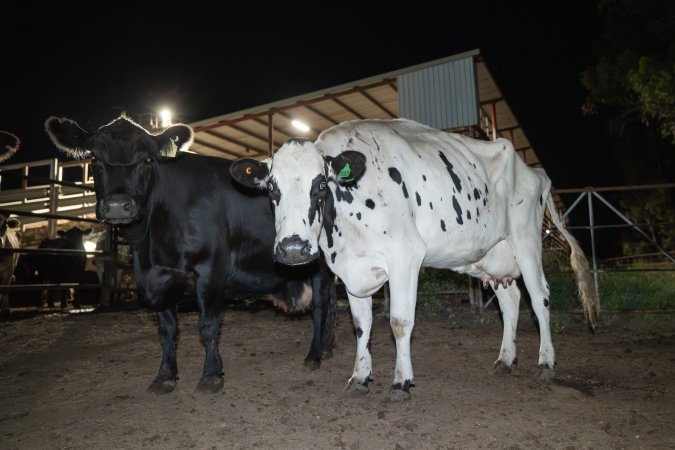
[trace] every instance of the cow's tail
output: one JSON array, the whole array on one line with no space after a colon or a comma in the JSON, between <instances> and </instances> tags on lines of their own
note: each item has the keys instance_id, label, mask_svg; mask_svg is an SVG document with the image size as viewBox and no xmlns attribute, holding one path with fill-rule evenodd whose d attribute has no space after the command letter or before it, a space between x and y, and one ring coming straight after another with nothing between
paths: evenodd
<instances>
[{"instance_id":1,"label":"cow's tail","mask_svg":"<svg viewBox=\"0 0 675 450\"><path fill-rule=\"evenodd\" d=\"M569 244L571 249L570 263L575 276L580 297L585 316L591 329L595 329L600 311L600 306L593 279L586 256L576 240L564 227L561 222L555 207L552 196L549 191L546 202L553 222L560 232L565 238Z\"/></svg>"}]
</instances>

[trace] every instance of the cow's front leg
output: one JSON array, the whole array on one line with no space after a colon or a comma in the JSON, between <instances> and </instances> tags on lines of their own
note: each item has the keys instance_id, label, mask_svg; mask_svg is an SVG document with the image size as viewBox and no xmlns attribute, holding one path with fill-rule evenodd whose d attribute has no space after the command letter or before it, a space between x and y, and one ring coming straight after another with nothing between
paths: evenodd
<instances>
[{"instance_id":1,"label":"cow's front leg","mask_svg":"<svg viewBox=\"0 0 675 450\"><path fill-rule=\"evenodd\" d=\"M205 393L213 393L222 389L224 382L223 378L224 374L223 366L218 347L218 337L220 325L220 311L223 300L223 290L218 291L202 289L198 294L198 300L200 311L198 326L205 348L205 359L202 376L196 387L197 391Z\"/></svg>"},{"instance_id":2,"label":"cow's front leg","mask_svg":"<svg viewBox=\"0 0 675 450\"><path fill-rule=\"evenodd\" d=\"M355 363L352 375L345 390L348 394L365 394L369 392L368 385L372 372L372 366L371 355L369 349L369 342L372 325L372 297L359 298L348 293L349 302L356 333L356 356Z\"/></svg>"},{"instance_id":3,"label":"cow's front leg","mask_svg":"<svg viewBox=\"0 0 675 450\"><path fill-rule=\"evenodd\" d=\"M148 391L158 394L163 394L171 392L175 389L178 379L178 375L176 353L176 345L178 332L178 328L176 307L174 306L157 313L158 323L158 331L163 351L162 360L159 371L152 384L148 387Z\"/></svg>"}]
</instances>

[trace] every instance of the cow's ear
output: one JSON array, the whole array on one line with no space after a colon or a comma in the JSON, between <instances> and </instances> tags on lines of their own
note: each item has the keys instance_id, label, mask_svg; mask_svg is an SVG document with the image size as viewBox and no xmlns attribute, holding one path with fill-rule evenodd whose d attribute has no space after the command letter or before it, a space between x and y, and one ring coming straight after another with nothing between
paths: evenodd
<instances>
[{"instance_id":1,"label":"cow's ear","mask_svg":"<svg viewBox=\"0 0 675 450\"><path fill-rule=\"evenodd\" d=\"M176 124L166 129L160 134L156 136L161 152L165 156L174 156L179 151L187 150L192 144L194 136L193 130L190 126L182 124Z\"/></svg>"},{"instance_id":2,"label":"cow's ear","mask_svg":"<svg viewBox=\"0 0 675 450\"><path fill-rule=\"evenodd\" d=\"M271 159L260 161L249 158L234 161L229 170L232 178L241 184L247 187L264 189L266 186L267 180L269 176L269 164Z\"/></svg>"},{"instance_id":3,"label":"cow's ear","mask_svg":"<svg viewBox=\"0 0 675 450\"><path fill-rule=\"evenodd\" d=\"M51 116L45 122L45 130L53 143L59 150L74 158L82 158L88 155L88 150L86 146L89 134L84 130L74 121L70 119Z\"/></svg>"},{"instance_id":4,"label":"cow's ear","mask_svg":"<svg viewBox=\"0 0 675 450\"><path fill-rule=\"evenodd\" d=\"M20 139L15 135L6 131L0 131L0 163L4 162L17 152L20 145Z\"/></svg>"},{"instance_id":5,"label":"cow's ear","mask_svg":"<svg viewBox=\"0 0 675 450\"><path fill-rule=\"evenodd\" d=\"M7 219L7 225L11 228L16 228L21 226L21 222L16 218L11 218Z\"/></svg>"},{"instance_id":6,"label":"cow's ear","mask_svg":"<svg viewBox=\"0 0 675 450\"><path fill-rule=\"evenodd\" d=\"M338 183L349 186L355 184L365 171L366 165L366 157L361 153L356 151L348 150L335 157L326 157L334 173L333 179Z\"/></svg>"}]
</instances>

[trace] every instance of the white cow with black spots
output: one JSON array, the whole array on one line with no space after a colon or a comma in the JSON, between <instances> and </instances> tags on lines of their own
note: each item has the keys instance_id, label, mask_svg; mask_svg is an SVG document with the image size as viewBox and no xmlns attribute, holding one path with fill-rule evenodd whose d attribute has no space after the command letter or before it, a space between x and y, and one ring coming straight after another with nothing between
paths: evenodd
<instances>
[{"instance_id":1,"label":"white cow with black spots","mask_svg":"<svg viewBox=\"0 0 675 450\"><path fill-rule=\"evenodd\" d=\"M392 400L408 400L413 379L410 340L414 324L419 269L423 266L446 268L482 279L495 290L503 316L504 327L502 345L495 367L498 372L508 372L517 357L515 339L521 291L512 280L521 276L530 295L540 328L539 378L553 377L555 358L549 327L549 290L542 267L542 224L546 206L553 220L572 248L571 257L587 318L593 328L599 308L584 254L574 239L561 225L549 191L551 182L543 170L530 168L518 157L511 143L504 139L488 142L443 132L409 120L361 120L345 122L324 131L315 142L295 138L287 141L272 158L261 162L250 159L239 160L229 171L241 184L268 189L275 209L276 236L274 254L279 263L297 265L319 258L321 248L332 271L345 282L357 335L356 363L347 388L354 392L366 392L372 369L368 344L372 322L372 296L388 280L391 288L390 323L396 342L397 354L393 384L388 396Z\"/></svg>"}]
</instances>

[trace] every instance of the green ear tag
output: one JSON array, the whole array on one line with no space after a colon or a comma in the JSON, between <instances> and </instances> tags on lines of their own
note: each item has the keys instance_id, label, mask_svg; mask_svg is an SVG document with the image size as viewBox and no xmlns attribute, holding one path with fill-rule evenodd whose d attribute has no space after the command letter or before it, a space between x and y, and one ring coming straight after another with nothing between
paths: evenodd
<instances>
[{"instance_id":1,"label":"green ear tag","mask_svg":"<svg viewBox=\"0 0 675 450\"><path fill-rule=\"evenodd\" d=\"M341 170L338 175L338 177L344 181L349 182L355 180L352 178L350 178L351 170L349 163L346 163L344 167Z\"/></svg>"}]
</instances>

